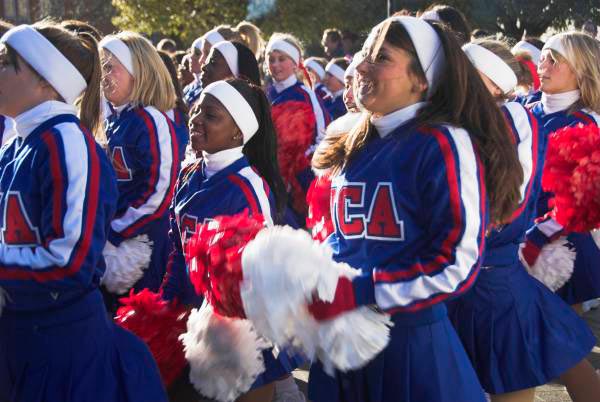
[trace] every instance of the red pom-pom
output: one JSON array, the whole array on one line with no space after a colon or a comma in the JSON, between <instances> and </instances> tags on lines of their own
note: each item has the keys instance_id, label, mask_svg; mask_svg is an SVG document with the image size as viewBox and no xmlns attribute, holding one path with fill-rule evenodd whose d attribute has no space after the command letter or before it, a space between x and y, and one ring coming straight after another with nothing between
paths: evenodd
<instances>
[{"instance_id":1,"label":"red pom-pom","mask_svg":"<svg viewBox=\"0 0 600 402\"><path fill-rule=\"evenodd\" d=\"M328 174L324 174L315 178L311 184L307 193L308 214L306 221L307 228L311 229L313 239L322 242L333 232L333 223L331 217L331 206L330 204L332 195L331 184L331 180Z\"/></svg>"},{"instance_id":2,"label":"red pom-pom","mask_svg":"<svg viewBox=\"0 0 600 402\"><path fill-rule=\"evenodd\" d=\"M568 231L579 232L585 232L600 227L600 129L595 125L579 125L572 127L565 127L551 134L549 140L542 182L544 190L554 193L552 216Z\"/></svg>"},{"instance_id":3,"label":"red pom-pom","mask_svg":"<svg viewBox=\"0 0 600 402\"><path fill-rule=\"evenodd\" d=\"M254 238L259 231L264 228L264 218L260 215L249 216L247 210L242 213L231 216L218 216L209 222L198 226L196 233L192 236L187 245L186 256L188 263L190 279L194 286L197 293L203 295L213 307L218 314L229 317L245 318L240 292L240 284L243 279L241 260L242 252L247 243Z\"/></svg>"},{"instance_id":4,"label":"red pom-pom","mask_svg":"<svg viewBox=\"0 0 600 402\"><path fill-rule=\"evenodd\" d=\"M312 107L305 102L289 101L272 107L272 116L277 136L277 155L281 174L292 195L292 205L297 212L305 213L307 209L304 192L297 178L298 174L310 167L310 157L307 153L314 140L316 120Z\"/></svg>"},{"instance_id":5,"label":"red pom-pom","mask_svg":"<svg viewBox=\"0 0 600 402\"><path fill-rule=\"evenodd\" d=\"M162 379L166 387L170 386L181 374L187 363L184 354L183 345L178 339L186 330L186 324L189 312L186 308L176 303L163 300L158 293L154 293L145 289L136 294L131 291L128 297L119 299L123 306L118 309L115 320L119 325L140 337L148 346L158 365Z\"/></svg>"}]
</instances>

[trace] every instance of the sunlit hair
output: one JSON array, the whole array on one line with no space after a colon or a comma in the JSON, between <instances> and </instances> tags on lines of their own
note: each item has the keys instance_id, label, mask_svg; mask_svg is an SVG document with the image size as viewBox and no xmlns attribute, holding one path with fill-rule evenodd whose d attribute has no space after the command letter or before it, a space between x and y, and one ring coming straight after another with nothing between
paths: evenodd
<instances>
[{"instance_id":1,"label":"sunlit hair","mask_svg":"<svg viewBox=\"0 0 600 402\"><path fill-rule=\"evenodd\" d=\"M124 31L114 35L125 43L131 52L134 75L134 82L132 91L129 98L131 103L144 106L153 106L162 112L166 112L175 107L177 96L169 72L160 57L156 49L149 40L136 33L128 31Z\"/></svg>"}]
</instances>

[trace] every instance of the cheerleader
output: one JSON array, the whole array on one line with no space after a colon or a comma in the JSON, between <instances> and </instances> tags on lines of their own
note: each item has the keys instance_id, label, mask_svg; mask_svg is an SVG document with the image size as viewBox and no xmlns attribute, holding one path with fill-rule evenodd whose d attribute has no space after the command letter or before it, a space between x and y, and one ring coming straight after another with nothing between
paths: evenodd
<instances>
[{"instance_id":1,"label":"cheerleader","mask_svg":"<svg viewBox=\"0 0 600 402\"><path fill-rule=\"evenodd\" d=\"M204 35L193 42L192 49L194 49L192 62L194 67L192 73L199 74L209 54L212 47L218 43L224 41L238 42L243 43L257 54L258 51L262 51L263 43L259 29L251 23L243 21L236 27L232 27L228 25L221 25L209 31ZM202 90L202 84L199 75L197 75L196 80L184 89L184 99L190 108L198 98Z\"/></svg>"},{"instance_id":2,"label":"cheerleader","mask_svg":"<svg viewBox=\"0 0 600 402\"><path fill-rule=\"evenodd\" d=\"M106 122L109 153L116 172L119 191L116 216L111 222L106 252L107 271L102 281L109 291L116 294L122 294L134 286L136 290L146 288L155 291L159 288L163 278L170 246L166 235L168 231L168 210L179 168L179 144L174 126L166 114L176 106L176 96L169 72L151 43L137 33L123 32L105 37L99 44L103 63L103 93L114 111Z\"/></svg>"},{"instance_id":3,"label":"cheerleader","mask_svg":"<svg viewBox=\"0 0 600 402\"><path fill-rule=\"evenodd\" d=\"M76 34L49 22L14 27L0 38L0 113L15 119L17 135L0 152L0 195L4 233L0 242L0 284L3 310L0 320L0 401L167 401L154 360L142 342L107 318L98 284L103 273L102 250L106 241L108 227L116 208L117 188L113 170L108 159L87 128L101 139L102 133L99 109L101 69L96 41L88 33Z\"/></svg>"},{"instance_id":4,"label":"cheerleader","mask_svg":"<svg viewBox=\"0 0 600 402\"><path fill-rule=\"evenodd\" d=\"M269 72L273 79L273 85L267 92L272 104L272 114L278 137L278 157L283 179L288 187L290 195L291 207L288 211L287 222L291 225L297 227L303 226L306 212L305 194L313 178L310 168L309 155L312 154L318 138L322 136L330 118L324 107L314 92L305 85L299 81L296 74L305 71L302 62L302 49L297 39L288 34L275 33L270 39L266 49Z\"/></svg>"},{"instance_id":5,"label":"cheerleader","mask_svg":"<svg viewBox=\"0 0 600 402\"><path fill-rule=\"evenodd\" d=\"M450 317L485 391L491 394L491 401L533 402L536 387L559 377L564 381L574 401L591 401L590 397L580 398L584 390L571 380L579 375L580 381L594 380L595 373L585 358L595 344L594 336L585 323L558 297L543 284L529 275L519 260L518 251L526 230L534 223L536 202L541 188L541 168L546 139L538 134L538 120L518 102L505 102L513 96L520 65L503 42L485 39L463 46L463 50L481 75L489 91L502 106L522 169L519 206L506 223L492 227L486 234L485 251L481 271L471 291L449 304ZM599 387L589 395L600 395Z\"/></svg>"},{"instance_id":6,"label":"cheerleader","mask_svg":"<svg viewBox=\"0 0 600 402\"><path fill-rule=\"evenodd\" d=\"M531 103L541 100L541 91L539 91L540 81L537 71L537 67L541 56L541 49L545 43L536 38L529 37L518 42L510 51L514 54L521 67L520 74L517 74L518 80L515 101L525 105Z\"/></svg>"},{"instance_id":7,"label":"cheerleader","mask_svg":"<svg viewBox=\"0 0 600 402\"><path fill-rule=\"evenodd\" d=\"M205 63L203 64L200 77L203 87L207 86L213 82L233 77L245 79L255 85L260 86L260 74L258 64L254 54L249 48L242 44L236 42L222 41L213 46L210 51Z\"/></svg>"},{"instance_id":8,"label":"cheerleader","mask_svg":"<svg viewBox=\"0 0 600 402\"><path fill-rule=\"evenodd\" d=\"M206 86L192 114L190 122L191 139L194 150L202 153L203 157L183 170L180 174L174 199L170 212L171 230L169 235L173 243L173 251L169 259L168 273L162 286L162 297L170 301L176 298L184 304L200 307L201 300L195 293L187 272L184 256L184 247L198 224L219 215L233 215L246 210L251 214L262 214L268 225L282 222L286 201L285 188L279 174L276 157L276 139L270 115L269 103L261 88L239 79L231 79L226 81L218 81ZM263 353L266 369L257 379L249 392L237 401L271 401L276 381L288 375L297 364L282 351L276 359L270 349ZM276 385L286 390L288 398L295 394L296 399L283 399L297 402L298 391L292 379Z\"/></svg>"},{"instance_id":9,"label":"cheerleader","mask_svg":"<svg viewBox=\"0 0 600 402\"><path fill-rule=\"evenodd\" d=\"M188 119L187 117L189 110L184 102L181 87L178 80L177 73L173 59L167 52L161 51L159 49L158 53L169 73L176 95L176 104L174 108L167 111L166 114L170 119L175 131L178 143L177 145L178 151L178 159L181 164L185 158L187 147L189 142Z\"/></svg>"},{"instance_id":10,"label":"cheerleader","mask_svg":"<svg viewBox=\"0 0 600 402\"><path fill-rule=\"evenodd\" d=\"M324 83L326 73L325 71L325 67L327 63L326 59L315 57L308 57L304 62L305 67L308 73L310 80L312 84L312 88L316 95L324 102L331 94L328 90Z\"/></svg>"},{"instance_id":11,"label":"cheerleader","mask_svg":"<svg viewBox=\"0 0 600 402\"><path fill-rule=\"evenodd\" d=\"M600 69L596 62L600 56L600 49L597 41L586 34L574 32L557 34L549 39L544 46L538 70L541 83L542 98L540 102L532 104L532 112L540 121L546 136L563 127L576 125L580 123L598 125L600 121ZM555 292L580 313L582 302L600 297L600 271L597 266L600 259L600 251L589 233L570 233L567 238L574 246L577 254L572 278L562 287ZM552 220L540 224L527 236L539 246L562 233L562 228ZM537 205L537 216L543 216L549 209L548 202L552 194L543 193ZM528 262L531 266L538 254L529 252L540 247L529 247L523 252Z\"/></svg>"},{"instance_id":12,"label":"cheerleader","mask_svg":"<svg viewBox=\"0 0 600 402\"><path fill-rule=\"evenodd\" d=\"M506 132L502 115L452 33L441 25L412 17L392 17L374 28L363 49L365 58L356 68L355 97L367 113L360 126L340 138L342 144L325 157L312 160L315 167L332 169L332 214L335 230L328 240L336 259L364 272L352 280L340 280L332 303L316 302L309 308L316 320L325 320L362 305L373 305L390 314L393 322L388 347L362 369L328 376L319 362L312 363L309 380L309 398L315 402L326 401L485 401L484 394L466 354L447 316L445 302L464 293L472 286L479 270L488 215L493 223L505 220L516 207L519 192L518 161Z\"/></svg>"},{"instance_id":13,"label":"cheerleader","mask_svg":"<svg viewBox=\"0 0 600 402\"><path fill-rule=\"evenodd\" d=\"M346 114L347 110L343 98L345 83L345 72L349 64L347 60L342 58L338 58L330 60L325 69L326 73L325 84L331 94L330 98L326 99L325 105L329 112L332 119L336 119Z\"/></svg>"}]
</instances>

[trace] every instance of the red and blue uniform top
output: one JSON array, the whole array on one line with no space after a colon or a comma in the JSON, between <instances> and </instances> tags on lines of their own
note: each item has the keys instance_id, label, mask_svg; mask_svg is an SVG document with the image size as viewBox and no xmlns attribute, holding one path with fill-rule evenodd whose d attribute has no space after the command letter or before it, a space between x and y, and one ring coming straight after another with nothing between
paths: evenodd
<instances>
[{"instance_id":1,"label":"red and blue uniform top","mask_svg":"<svg viewBox=\"0 0 600 402\"><path fill-rule=\"evenodd\" d=\"M416 125L414 118L417 104L384 117L395 117L399 121L389 132L377 131L365 146L344 168L340 174L332 179L332 215L335 231L328 239L336 260L362 270L363 274L352 281L357 305L374 304L388 313L413 312L428 308L462 294L473 285L481 263L486 228L488 220L483 168L468 133L464 129L439 125Z\"/></svg>"},{"instance_id":2,"label":"red and blue uniform top","mask_svg":"<svg viewBox=\"0 0 600 402\"><path fill-rule=\"evenodd\" d=\"M126 105L118 110L109 117L106 125L109 153L115 170L119 192L116 215L111 224L108 240L117 247L124 241L144 234L152 244L149 266L144 269L143 277L134 284L135 291L146 288L157 292L165 273L169 253L168 228L168 211L180 166L178 140L173 124L166 114L152 107Z\"/></svg>"},{"instance_id":3,"label":"red and blue uniform top","mask_svg":"<svg viewBox=\"0 0 600 402\"><path fill-rule=\"evenodd\" d=\"M326 99L331 96L331 93L323 83L319 82L314 87L314 91L315 93L323 103Z\"/></svg>"},{"instance_id":4,"label":"red and blue uniform top","mask_svg":"<svg viewBox=\"0 0 600 402\"><path fill-rule=\"evenodd\" d=\"M197 77L193 82L184 87L183 92L183 99L187 106L191 108L194 104L199 98L201 94L202 90L202 82Z\"/></svg>"},{"instance_id":5,"label":"red and blue uniform top","mask_svg":"<svg viewBox=\"0 0 600 402\"><path fill-rule=\"evenodd\" d=\"M572 110L564 110L551 113L545 113L542 102L536 102L529 105L532 114L537 118L540 123L540 136L543 140L544 146L542 157L542 162L545 157L546 147L549 135L561 128L572 126L579 124L590 125L588 124L600 125L600 116L593 112L586 109ZM536 216L542 216L546 214L550 208L548 204L553 194L546 192L542 192L538 198Z\"/></svg>"},{"instance_id":6,"label":"red and blue uniform top","mask_svg":"<svg viewBox=\"0 0 600 402\"><path fill-rule=\"evenodd\" d=\"M282 106L287 103L293 104L297 102L307 104L312 110L315 117L315 123L313 131L313 144L319 138L321 133L324 133L327 126L330 122L331 118L324 104L313 91L300 82L294 75L281 82L274 82L268 91L267 95L273 107Z\"/></svg>"},{"instance_id":7,"label":"red and blue uniform top","mask_svg":"<svg viewBox=\"0 0 600 402\"><path fill-rule=\"evenodd\" d=\"M170 211L170 229L169 236L173 244L173 249L169 257L166 274L162 286L162 295L167 301L176 298L184 304L200 305L201 298L196 295L189 278L184 255L184 246L196 229L197 225L205 222L216 216L237 214L246 210L251 214L262 214L267 224L273 224L272 211L274 211L274 201L267 184L249 163L245 156L240 153L239 158L232 163L208 177L206 165L200 160L183 168L178 179L176 191Z\"/></svg>"},{"instance_id":8,"label":"red and blue uniform top","mask_svg":"<svg viewBox=\"0 0 600 402\"><path fill-rule=\"evenodd\" d=\"M333 120L337 119L347 113L347 109L343 100L343 94L344 90L342 89L329 97L325 99L325 105L327 109Z\"/></svg>"},{"instance_id":9,"label":"red and blue uniform top","mask_svg":"<svg viewBox=\"0 0 600 402\"><path fill-rule=\"evenodd\" d=\"M18 135L0 150L0 219L2 230L0 245L0 286L7 294L5 308L17 311L44 311L69 304L96 288L104 272L102 253L116 206L117 190L114 171L105 153L86 129L82 127L73 106L57 101L46 101L15 118Z\"/></svg>"},{"instance_id":10,"label":"red and blue uniform top","mask_svg":"<svg viewBox=\"0 0 600 402\"><path fill-rule=\"evenodd\" d=\"M485 267L512 265L518 263L518 250L525 237L525 233L533 224L536 217L536 203L541 190L541 184L543 161L543 153L545 146L545 140L539 131L538 122L531 112L519 103L515 102L509 102L501 107L510 129L511 139L516 151L523 173L523 181L520 186L520 202L518 208L513 214L509 223L490 228L486 241L483 265Z\"/></svg>"}]
</instances>

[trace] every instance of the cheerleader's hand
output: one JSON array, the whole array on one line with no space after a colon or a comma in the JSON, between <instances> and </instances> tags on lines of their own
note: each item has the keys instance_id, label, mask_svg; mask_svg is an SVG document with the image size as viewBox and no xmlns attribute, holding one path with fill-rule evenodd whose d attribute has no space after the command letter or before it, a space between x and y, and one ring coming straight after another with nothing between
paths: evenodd
<instances>
[{"instance_id":1,"label":"cheerleader's hand","mask_svg":"<svg viewBox=\"0 0 600 402\"><path fill-rule=\"evenodd\" d=\"M565 230L560 224L550 217L546 217L543 221L536 223L536 225L527 232L525 240L519 251L522 262L528 266L526 267L533 267L535 264L544 246L556 240L565 234Z\"/></svg>"},{"instance_id":2,"label":"cheerleader's hand","mask_svg":"<svg viewBox=\"0 0 600 402\"><path fill-rule=\"evenodd\" d=\"M345 312L353 310L358 307L356 300L355 293L352 280L343 276L339 278L337 285L334 298L331 302L327 302L317 299L310 304L308 308L312 316L318 321L322 321L331 319Z\"/></svg>"}]
</instances>

